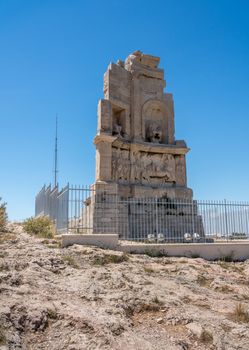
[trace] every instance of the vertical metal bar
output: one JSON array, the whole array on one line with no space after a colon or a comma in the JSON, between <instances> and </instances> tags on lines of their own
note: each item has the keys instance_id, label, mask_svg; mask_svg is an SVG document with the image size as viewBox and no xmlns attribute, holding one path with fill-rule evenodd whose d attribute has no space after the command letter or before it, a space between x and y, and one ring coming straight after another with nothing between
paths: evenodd
<instances>
[{"instance_id":1,"label":"vertical metal bar","mask_svg":"<svg viewBox=\"0 0 249 350\"><path fill-rule=\"evenodd\" d=\"M226 239L228 242L228 224L227 209L227 203L225 198L224 201L225 215L225 225Z\"/></svg>"}]
</instances>

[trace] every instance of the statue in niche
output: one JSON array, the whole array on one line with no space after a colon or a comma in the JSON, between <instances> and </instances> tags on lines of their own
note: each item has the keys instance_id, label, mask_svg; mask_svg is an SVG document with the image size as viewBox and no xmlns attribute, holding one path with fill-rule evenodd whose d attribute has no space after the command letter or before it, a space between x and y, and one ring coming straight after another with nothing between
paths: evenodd
<instances>
[{"instance_id":1,"label":"statue in niche","mask_svg":"<svg viewBox=\"0 0 249 350\"><path fill-rule=\"evenodd\" d=\"M157 144L162 142L162 130L160 124L156 122L152 122L147 126L146 133L146 141L152 142L153 143L157 143Z\"/></svg>"},{"instance_id":2,"label":"statue in niche","mask_svg":"<svg viewBox=\"0 0 249 350\"><path fill-rule=\"evenodd\" d=\"M113 129L113 135L120 137L122 137L122 127L117 121L115 124L114 122Z\"/></svg>"}]
</instances>

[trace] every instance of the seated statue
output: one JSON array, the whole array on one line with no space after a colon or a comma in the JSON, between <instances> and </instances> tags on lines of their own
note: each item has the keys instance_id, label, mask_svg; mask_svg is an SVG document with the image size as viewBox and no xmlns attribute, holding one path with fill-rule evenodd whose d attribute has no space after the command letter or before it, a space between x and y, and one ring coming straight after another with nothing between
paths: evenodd
<instances>
[{"instance_id":1,"label":"seated statue","mask_svg":"<svg viewBox=\"0 0 249 350\"><path fill-rule=\"evenodd\" d=\"M116 123L114 123L113 128L113 135L116 135L122 137L122 126L120 124Z\"/></svg>"},{"instance_id":2,"label":"seated statue","mask_svg":"<svg viewBox=\"0 0 249 350\"><path fill-rule=\"evenodd\" d=\"M152 124L151 122L147 128L146 133L146 141L154 143L161 143L162 141L162 131L160 125L158 123L152 122Z\"/></svg>"}]
</instances>

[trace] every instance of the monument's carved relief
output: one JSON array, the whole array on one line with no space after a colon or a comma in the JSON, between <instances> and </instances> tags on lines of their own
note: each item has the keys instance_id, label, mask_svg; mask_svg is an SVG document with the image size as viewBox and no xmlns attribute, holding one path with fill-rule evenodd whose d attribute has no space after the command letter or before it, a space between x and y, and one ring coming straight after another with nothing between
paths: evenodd
<instances>
[{"instance_id":1,"label":"monument's carved relief","mask_svg":"<svg viewBox=\"0 0 249 350\"><path fill-rule=\"evenodd\" d=\"M174 130L174 107L172 94L163 92L166 85L163 69L158 67L160 59L154 56L144 54L137 50L126 58L124 62L120 60L115 64L111 62L104 76L104 99L100 100L98 108L98 132L95 138L96 152L96 181L116 185L121 189L123 195L127 188L127 196L136 193L148 195L157 189L157 195L176 197L192 198L192 191L187 188L185 155L188 151L185 141L175 141Z\"/></svg>"},{"instance_id":2,"label":"monument's carved relief","mask_svg":"<svg viewBox=\"0 0 249 350\"><path fill-rule=\"evenodd\" d=\"M112 152L112 180L132 184L149 184L156 185L154 184L174 183L176 182L175 169L175 158L170 154L159 154L135 151L130 153L126 150L114 148Z\"/></svg>"}]
</instances>

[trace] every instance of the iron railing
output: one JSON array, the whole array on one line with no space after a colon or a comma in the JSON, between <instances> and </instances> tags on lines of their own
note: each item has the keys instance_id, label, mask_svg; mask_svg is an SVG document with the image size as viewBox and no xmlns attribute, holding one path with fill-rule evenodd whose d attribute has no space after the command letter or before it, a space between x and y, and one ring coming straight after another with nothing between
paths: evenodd
<instances>
[{"instance_id":1,"label":"iron railing","mask_svg":"<svg viewBox=\"0 0 249 350\"><path fill-rule=\"evenodd\" d=\"M56 186L52 190L51 186L43 187L36 197L35 216L48 215L54 222L58 232L79 233L85 234L94 233L115 233L119 234L120 239L147 242L165 242L169 243L184 242L207 242L241 240L246 240L249 236L249 202L193 200L162 198L125 198L117 194L115 190L103 185L93 186L73 186L67 185L60 192Z\"/></svg>"}]
</instances>

